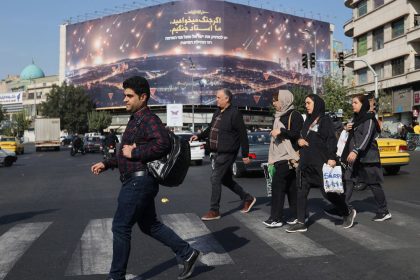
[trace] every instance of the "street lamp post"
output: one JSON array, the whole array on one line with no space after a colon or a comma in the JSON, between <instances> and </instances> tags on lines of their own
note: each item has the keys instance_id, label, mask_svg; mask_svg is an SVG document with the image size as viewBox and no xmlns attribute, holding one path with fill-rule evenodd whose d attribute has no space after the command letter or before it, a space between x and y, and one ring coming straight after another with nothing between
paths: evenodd
<instances>
[{"instance_id":1,"label":"street lamp post","mask_svg":"<svg viewBox=\"0 0 420 280\"><path fill-rule=\"evenodd\" d=\"M195 126L195 122L194 115L195 115L194 108L194 104L192 104L192 132L194 133ZM192 80L191 78L192 82L191 87L192 94L191 92L192 97L194 94L194 77L191 73ZM193 68L193 64L191 64L190 67L191 71Z\"/></svg>"},{"instance_id":2,"label":"street lamp post","mask_svg":"<svg viewBox=\"0 0 420 280\"><path fill-rule=\"evenodd\" d=\"M195 68L195 65L191 57L188 57L188 59L185 58L181 59L185 61L189 60L188 61L189 63L189 67L191 72L191 96L194 97L194 76L192 72ZM194 105L192 102L192 125L192 132L194 132L195 128L195 118L194 120L195 114L194 109Z\"/></svg>"}]
</instances>

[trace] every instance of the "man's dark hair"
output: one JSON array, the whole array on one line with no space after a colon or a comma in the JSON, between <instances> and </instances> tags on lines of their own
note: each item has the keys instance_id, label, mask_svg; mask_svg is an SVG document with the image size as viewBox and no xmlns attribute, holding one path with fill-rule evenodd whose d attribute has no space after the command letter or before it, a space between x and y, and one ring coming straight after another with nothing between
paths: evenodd
<instances>
[{"instance_id":1,"label":"man's dark hair","mask_svg":"<svg viewBox=\"0 0 420 280\"><path fill-rule=\"evenodd\" d=\"M146 94L147 98L146 100L147 102L150 97L150 87L148 82L144 77L138 76L134 76L127 79L123 82L123 88L126 89L128 88L133 90L138 96L141 96L142 94Z\"/></svg>"},{"instance_id":2,"label":"man's dark hair","mask_svg":"<svg viewBox=\"0 0 420 280\"><path fill-rule=\"evenodd\" d=\"M230 103L232 103L232 100L233 96L231 91L227 89L222 89L221 91L223 92L226 97L228 97L229 104Z\"/></svg>"}]
</instances>

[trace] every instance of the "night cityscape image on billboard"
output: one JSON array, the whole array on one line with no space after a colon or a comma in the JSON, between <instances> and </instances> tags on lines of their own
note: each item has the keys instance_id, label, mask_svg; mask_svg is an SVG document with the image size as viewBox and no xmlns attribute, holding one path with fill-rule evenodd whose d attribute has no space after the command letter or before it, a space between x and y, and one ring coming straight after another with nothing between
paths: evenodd
<instances>
[{"instance_id":1,"label":"night cityscape image on billboard","mask_svg":"<svg viewBox=\"0 0 420 280\"><path fill-rule=\"evenodd\" d=\"M230 88L234 95L234 103L239 106L265 107L270 104L272 94L280 89L296 85L310 86L311 78L307 70L301 68L301 54L314 52L316 39L317 59L330 59L330 40L329 23L314 20L228 2L203 0L195 1L172 2L108 16L98 19L66 25L66 80L71 83L85 86L98 108L123 106L122 80L134 75L141 75L148 79L152 87L150 104L170 104L175 103L209 105L215 105L215 90L222 88ZM326 71L321 64L318 72Z\"/></svg>"}]
</instances>

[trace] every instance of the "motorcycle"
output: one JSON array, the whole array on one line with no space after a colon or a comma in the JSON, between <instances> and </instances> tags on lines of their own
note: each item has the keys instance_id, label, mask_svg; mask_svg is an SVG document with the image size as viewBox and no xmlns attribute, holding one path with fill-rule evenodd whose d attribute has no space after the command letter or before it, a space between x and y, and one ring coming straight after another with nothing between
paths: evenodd
<instances>
[{"instance_id":1,"label":"motorcycle","mask_svg":"<svg viewBox=\"0 0 420 280\"><path fill-rule=\"evenodd\" d=\"M70 153L71 156L75 156L79 151L82 155L85 155L85 150L83 144L83 142L79 143L78 142L75 146L74 142L71 146Z\"/></svg>"},{"instance_id":2,"label":"motorcycle","mask_svg":"<svg viewBox=\"0 0 420 280\"><path fill-rule=\"evenodd\" d=\"M116 146L114 144L110 144L106 146L105 145L104 152L104 159L108 159L113 158L116 156Z\"/></svg>"}]
</instances>

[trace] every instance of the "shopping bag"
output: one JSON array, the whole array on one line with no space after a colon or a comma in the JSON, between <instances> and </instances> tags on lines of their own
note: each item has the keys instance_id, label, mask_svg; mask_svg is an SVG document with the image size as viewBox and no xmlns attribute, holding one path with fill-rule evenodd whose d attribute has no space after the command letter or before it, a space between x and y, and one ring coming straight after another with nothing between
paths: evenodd
<instances>
[{"instance_id":1,"label":"shopping bag","mask_svg":"<svg viewBox=\"0 0 420 280\"><path fill-rule=\"evenodd\" d=\"M343 130L341 133L337 143L337 156L341 157L342 154L346 144L349 134L346 130Z\"/></svg>"},{"instance_id":2,"label":"shopping bag","mask_svg":"<svg viewBox=\"0 0 420 280\"><path fill-rule=\"evenodd\" d=\"M341 166L335 166L334 168L327 164L324 164L322 169L323 173L323 179L324 189L326 193L344 193L343 183L342 176L342 171Z\"/></svg>"},{"instance_id":3,"label":"shopping bag","mask_svg":"<svg viewBox=\"0 0 420 280\"><path fill-rule=\"evenodd\" d=\"M266 183L267 197L271 197L272 191L272 177L274 176L275 168L273 164L263 163L261 165L262 170L263 168L265 179L266 179Z\"/></svg>"}]
</instances>

